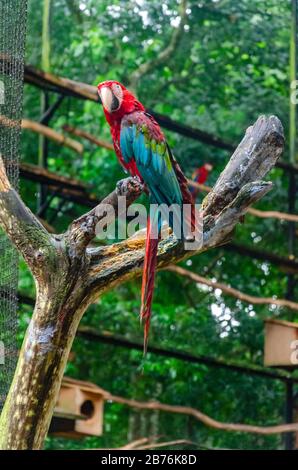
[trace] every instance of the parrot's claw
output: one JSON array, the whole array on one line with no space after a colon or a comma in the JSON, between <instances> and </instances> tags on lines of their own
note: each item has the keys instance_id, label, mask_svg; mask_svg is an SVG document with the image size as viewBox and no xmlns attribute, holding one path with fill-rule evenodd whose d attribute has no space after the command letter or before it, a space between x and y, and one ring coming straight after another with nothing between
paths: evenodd
<instances>
[{"instance_id":1,"label":"parrot's claw","mask_svg":"<svg viewBox=\"0 0 298 470\"><path fill-rule=\"evenodd\" d=\"M136 176L123 179L117 182L116 187L116 194L119 196L126 196L132 193L142 193L144 189L144 186L139 177Z\"/></svg>"}]
</instances>

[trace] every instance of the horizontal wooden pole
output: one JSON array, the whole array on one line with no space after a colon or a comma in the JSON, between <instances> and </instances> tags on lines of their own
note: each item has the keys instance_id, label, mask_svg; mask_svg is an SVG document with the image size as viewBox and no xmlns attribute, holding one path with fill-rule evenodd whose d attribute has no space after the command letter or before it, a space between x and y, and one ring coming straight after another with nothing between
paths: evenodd
<instances>
[{"instance_id":1,"label":"horizontal wooden pole","mask_svg":"<svg viewBox=\"0 0 298 470\"><path fill-rule=\"evenodd\" d=\"M210 367L221 368L235 371L243 374L260 376L266 378L284 381L293 381L294 383L298 383L298 378L291 377L291 375L283 371L279 372L257 366L250 366L238 364L231 361L225 361L214 358L201 355L196 355L179 350L167 349L157 346L149 345L147 352L165 357L169 357L195 364L203 364ZM143 344L139 342L117 335L107 331L100 332L91 327L84 326L80 326L76 335L90 341L108 344L129 349L143 351Z\"/></svg>"}]
</instances>

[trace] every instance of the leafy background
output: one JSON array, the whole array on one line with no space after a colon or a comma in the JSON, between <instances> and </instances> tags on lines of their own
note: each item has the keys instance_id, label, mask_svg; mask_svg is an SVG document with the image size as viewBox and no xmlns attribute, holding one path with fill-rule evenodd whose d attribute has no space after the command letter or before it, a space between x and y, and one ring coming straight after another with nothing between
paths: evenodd
<instances>
[{"instance_id":1,"label":"leafy background","mask_svg":"<svg viewBox=\"0 0 298 470\"><path fill-rule=\"evenodd\" d=\"M246 128L261 114L278 114L288 135L289 83L290 2L275 0L200 0L189 0L186 20L179 43L165 62L151 70L138 81L136 92L145 105L178 121L215 134L230 142L239 143ZM268 425L283 422L285 390L281 382L161 357L149 353L144 365L140 352L76 338L66 370L66 375L93 382L115 394L142 400L156 399L169 404L188 405L200 409L218 420ZM153 59L168 45L175 30L179 25L179 3L175 0L158 1L52 0L50 24L50 70L55 74L92 84L108 79L116 79L129 86L134 72L140 65ZM284 308L247 304L167 272L160 272L157 277L150 344L250 365L263 363L263 320L271 316L296 321L298 314ZM199 447L242 449L268 449L283 448L281 436L263 436L215 431L188 417L155 412L137 412L121 405L106 403L103 435L78 441L47 437L47 449L73 449L95 447L117 447L139 437L157 435L166 440L186 438L196 442ZM274 265L239 255L219 248L182 263L188 269L229 284L252 295L284 297L287 289L287 275ZM84 141L84 152L82 156L50 142L48 166L51 171L87 182L100 198L109 193L123 174L114 154ZM101 297L85 314L81 324L142 341L142 331L139 325L140 284L139 280L122 285ZM235 239L244 244L287 256L288 223L270 219L259 219L247 214L244 224L237 227ZM167 138L187 176L205 161L215 165L207 184L213 184L229 159L229 153L166 131ZM110 141L108 127L98 104L67 97L50 125L62 133L63 124L70 124ZM42 1L30 0L26 55L26 63L41 67ZM262 209L287 211L288 174L275 168L270 175L275 187L257 206ZM73 218L85 211L84 207L68 202L58 214L59 198L54 198L47 216L58 232L64 230ZM25 91L24 116L38 121L40 114L40 90L26 84ZM27 162L38 164L38 136L24 131L22 139L22 159ZM21 194L32 210L36 210L38 186L22 179ZM34 283L22 260L19 287L22 294L34 296ZM33 308L21 303L19 338L21 342ZM282 158L288 159L288 149Z\"/></svg>"}]
</instances>

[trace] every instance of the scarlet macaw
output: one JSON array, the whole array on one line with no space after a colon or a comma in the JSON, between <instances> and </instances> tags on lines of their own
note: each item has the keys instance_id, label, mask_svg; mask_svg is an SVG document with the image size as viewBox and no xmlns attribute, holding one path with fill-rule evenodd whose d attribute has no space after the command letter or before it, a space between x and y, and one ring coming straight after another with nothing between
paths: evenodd
<instances>
[{"instance_id":1,"label":"scarlet macaw","mask_svg":"<svg viewBox=\"0 0 298 470\"><path fill-rule=\"evenodd\" d=\"M103 82L98 85L98 91L103 107L106 119L109 124L116 154L121 165L133 176L139 177L145 184L148 190L151 204L167 204L165 205L178 204L181 208L183 204L191 204L193 210L193 200L187 185L187 181L178 164L174 158L162 132L158 124L152 116L146 112L144 106L121 83L112 80ZM147 233L143 273L140 316L144 323L144 353L146 353L150 323L153 292L159 239L150 236L153 223L158 223L158 230L160 234L160 219L152 221L148 217L147 228ZM194 227L193 221L194 213L192 209L190 224Z\"/></svg>"},{"instance_id":2,"label":"scarlet macaw","mask_svg":"<svg viewBox=\"0 0 298 470\"><path fill-rule=\"evenodd\" d=\"M205 163L205 164L195 170L192 174L192 181L193 181L200 184L204 184L206 181L208 177L210 172L212 171L213 167L210 163ZM194 199L195 200L199 192L199 188L190 187L190 191Z\"/></svg>"}]
</instances>

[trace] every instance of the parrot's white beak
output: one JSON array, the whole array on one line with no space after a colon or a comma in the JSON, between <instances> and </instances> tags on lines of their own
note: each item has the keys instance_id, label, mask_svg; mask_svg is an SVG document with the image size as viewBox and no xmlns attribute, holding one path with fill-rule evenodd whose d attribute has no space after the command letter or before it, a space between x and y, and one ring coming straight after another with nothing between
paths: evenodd
<instances>
[{"instance_id":1,"label":"parrot's white beak","mask_svg":"<svg viewBox=\"0 0 298 470\"><path fill-rule=\"evenodd\" d=\"M213 168L212 164L206 163L205 165L205 169L209 172L211 172Z\"/></svg>"},{"instance_id":2,"label":"parrot's white beak","mask_svg":"<svg viewBox=\"0 0 298 470\"><path fill-rule=\"evenodd\" d=\"M119 101L113 92L110 87L105 86L100 89L99 94L103 105L106 110L110 113L118 109L119 107Z\"/></svg>"}]
</instances>

